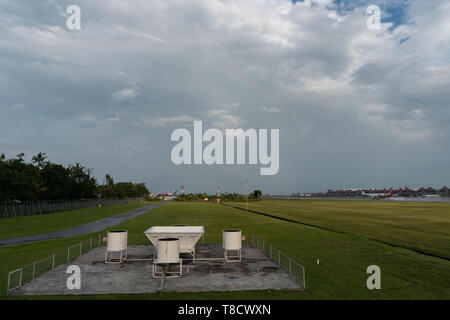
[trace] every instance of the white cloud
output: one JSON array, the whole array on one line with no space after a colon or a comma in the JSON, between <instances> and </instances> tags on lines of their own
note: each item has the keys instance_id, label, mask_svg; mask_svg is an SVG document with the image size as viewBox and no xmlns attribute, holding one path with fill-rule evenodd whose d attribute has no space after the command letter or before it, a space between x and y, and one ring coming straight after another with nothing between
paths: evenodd
<instances>
[{"instance_id":1,"label":"white cloud","mask_svg":"<svg viewBox=\"0 0 450 320\"><path fill-rule=\"evenodd\" d=\"M119 122L120 120L120 116L118 115L113 116L115 117L107 118L107 121L114 122Z\"/></svg>"},{"instance_id":2,"label":"white cloud","mask_svg":"<svg viewBox=\"0 0 450 320\"><path fill-rule=\"evenodd\" d=\"M210 128L211 127L222 129L231 128L238 128L245 121L237 116L232 114L229 110L223 109L213 109L215 110L210 110L204 115L196 118L192 116L184 115L168 117L158 117L154 118L150 117L146 117L140 121L140 124L151 127L165 127L169 125L189 125L193 123L193 121L198 120L207 121L207 123L211 124Z\"/></svg>"},{"instance_id":3,"label":"white cloud","mask_svg":"<svg viewBox=\"0 0 450 320\"><path fill-rule=\"evenodd\" d=\"M238 128L243 122L244 124L244 120L237 116L233 114L228 110L222 109L215 109L208 112L208 116L211 121L212 126L215 128L223 129L232 128Z\"/></svg>"},{"instance_id":4,"label":"white cloud","mask_svg":"<svg viewBox=\"0 0 450 320\"><path fill-rule=\"evenodd\" d=\"M183 124L192 122L196 120L196 119L190 116L182 115L183 116L166 117L162 117L152 118L148 117L143 119L141 123L146 126L153 127L164 127L168 125L177 124Z\"/></svg>"},{"instance_id":5,"label":"white cloud","mask_svg":"<svg viewBox=\"0 0 450 320\"><path fill-rule=\"evenodd\" d=\"M12 105L11 109L12 108L14 110L19 110L23 109L27 107L27 104L25 103L20 103Z\"/></svg>"},{"instance_id":6,"label":"white cloud","mask_svg":"<svg viewBox=\"0 0 450 320\"><path fill-rule=\"evenodd\" d=\"M139 95L138 88L134 87L130 88L125 88L121 90L114 92L112 95L114 101L118 101L131 100L138 96Z\"/></svg>"},{"instance_id":7,"label":"white cloud","mask_svg":"<svg viewBox=\"0 0 450 320\"><path fill-rule=\"evenodd\" d=\"M274 113L283 111L282 110L282 109L277 107L271 106L273 107L263 107L263 110L267 112Z\"/></svg>"},{"instance_id":8,"label":"white cloud","mask_svg":"<svg viewBox=\"0 0 450 320\"><path fill-rule=\"evenodd\" d=\"M222 106L225 108L235 108L240 106L243 104L240 102L233 102L235 103L225 104Z\"/></svg>"},{"instance_id":9,"label":"white cloud","mask_svg":"<svg viewBox=\"0 0 450 320\"><path fill-rule=\"evenodd\" d=\"M167 41L157 36L154 36L144 32L140 32L126 27L122 25L120 25L116 27L117 32L121 33L125 35L137 38L141 38L158 42L163 43Z\"/></svg>"}]
</instances>

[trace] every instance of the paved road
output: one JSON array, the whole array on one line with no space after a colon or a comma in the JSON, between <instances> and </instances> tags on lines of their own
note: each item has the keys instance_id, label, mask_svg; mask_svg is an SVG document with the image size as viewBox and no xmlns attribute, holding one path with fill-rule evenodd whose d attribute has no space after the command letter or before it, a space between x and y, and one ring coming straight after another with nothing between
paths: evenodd
<instances>
[{"instance_id":1,"label":"paved road","mask_svg":"<svg viewBox=\"0 0 450 320\"><path fill-rule=\"evenodd\" d=\"M160 206L169 202L163 202L143 207L124 213L85 224L83 225L64 230L49 233L5 239L0 239L0 247L14 245L31 242L54 239L71 237L98 232L107 228L114 226L143 214Z\"/></svg>"}]
</instances>

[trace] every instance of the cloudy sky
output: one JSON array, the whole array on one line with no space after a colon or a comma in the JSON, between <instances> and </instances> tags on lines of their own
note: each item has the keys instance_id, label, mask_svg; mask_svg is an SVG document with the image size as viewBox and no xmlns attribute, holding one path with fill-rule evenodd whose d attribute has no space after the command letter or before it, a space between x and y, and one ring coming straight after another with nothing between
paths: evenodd
<instances>
[{"instance_id":1,"label":"cloudy sky","mask_svg":"<svg viewBox=\"0 0 450 320\"><path fill-rule=\"evenodd\" d=\"M331 188L340 188L431 185L437 187L450 184L450 3L445 0L422 1L406 0L309 1L269 0L69 0L0 0L0 151L11 157L24 151L28 158L42 150L52 161L66 164L78 162L93 169L100 182L108 172L118 181L145 182L153 192L169 191L184 184L187 192L213 192L219 183L223 191L245 191L245 175L249 177L250 189L258 188L270 193L321 191ZM204 128L280 128L280 170L275 176L259 176L259 165L172 165L170 151L175 144L169 140L175 128L193 129L193 120L202 120ZM67 6L77 4L81 10L81 31L66 28ZM378 5L381 9L381 29L372 31L367 26L369 5Z\"/></svg>"}]
</instances>

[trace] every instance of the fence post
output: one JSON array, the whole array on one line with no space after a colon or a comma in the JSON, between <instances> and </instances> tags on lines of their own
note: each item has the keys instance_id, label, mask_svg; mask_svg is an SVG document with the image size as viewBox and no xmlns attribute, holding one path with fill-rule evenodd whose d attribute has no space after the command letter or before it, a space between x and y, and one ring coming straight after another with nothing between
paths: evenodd
<instances>
[{"instance_id":1,"label":"fence post","mask_svg":"<svg viewBox=\"0 0 450 320\"><path fill-rule=\"evenodd\" d=\"M55 263L55 254L53 254L52 257L52 271L54 269Z\"/></svg>"},{"instance_id":2,"label":"fence post","mask_svg":"<svg viewBox=\"0 0 450 320\"><path fill-rule=\"evenodd\" d=\"M34 280L35 276L36 261L33 262L33 267L32 280Z\"/></svg>"},{"instance_id":3,"label":"fence post","mask_svg":"<svg viewBox=\"0 0 450 320\"><path fill-rule=\"evenodd\" d=\"M69 261L70 251L70 247L68 247L67 250L67 264Z\"/></svg>"},{"instance_id":4,"label":"fence post","mask_svg":"<svg viewBox=\"0 0 450 320\"><path fill-rule=\"evenodd\" d=\"M60 271L59 274L59 289L61 293L62 291L62 281L63 271Z\"/></svg>"},{"instance_id":5,"label":"fence post","mask_svg":"<svg viewBox=\"0 0 450 320\"><path fill-rule=\"evenodd\" d=\"M9 272L8 275L7 290L6 294L8 297L9 293L10 285L11 276L11 272Z\"/></svg>"},{"instance_id":6,"label":"fence post","mask_svg":"<svg viewBox=\"0 0 450 320\"><path fill-rule=\"evenodd\" d=\"M102 246L101 245L100 239L101 235L99 232L98 239L98 247Z\"/></svg>"},{"instance_id":7,"label":"fence post","mask_svg":"<svg viewBox=\"0 0 450 320\"><path fill-rule=\"evenodd\" d=\"M272 245L270 245L270 259L272 259Z\"/></svg>"},{"instance_id":8,"label":"fence post","mask_svg":"<svg viewBox=\"0 0 450 320\"><path fill-rule=\"evenodd\" d=\"M289 258L288 257L289 261L289 274L291 277L291 259Z\"/></svg>"},{"instance_id":9,"label":"fence post","mask_svg":"<svg viewBox=\"0 0 450 320\"><path fill-rule=\"evenodd\" d=\"M278 255L278 264L281 268L281 253L279 249L277 249L279 254Z\"/></svg>"},{"instance_id":10,"label":"fence post","mask_svg":"<svg viewBox=\"0 0 450 320\"><path fill-rule=\"evenodd\" d=\"M305 278L305 269L302 265L303 282L302 283L303 289L307 288L306 287Z\"/></svg>"}]
</instances>

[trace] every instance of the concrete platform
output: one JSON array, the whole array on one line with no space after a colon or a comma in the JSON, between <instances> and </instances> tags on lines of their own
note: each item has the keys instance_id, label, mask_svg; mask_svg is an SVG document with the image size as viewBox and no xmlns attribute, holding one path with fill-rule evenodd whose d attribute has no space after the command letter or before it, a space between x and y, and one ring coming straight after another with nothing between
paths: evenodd
<instances>
[{"instance_id":1,"label":"concrete platform","mask_svg":"<svg viewBox=\"0 0 450 320\"><path fill-rule=\"evenodd\" d=\"M128 246L128 261L122 264L104 264L105 248L97 248L77 258L69 264L63 265L50 272L46 273L20 288L10 293L14 295L49 295L110 294L154 293L159 291L168 292L172 291L183 292L226 291L280 289L300 289L300 285L258 249L246 245L242 250L243 257L242 262L226 262L222 260L200 260L204 258L208 259L223 258L223 250L221 245L198 245L195 263L189 255L183 256L183 274L181 278L175 279L165 279L163 285L161 280L152 278L152 261L139 259L153 259L153 246ZM81 270L81 289L68 289L66 284L69 276L66 272L68 265L78 265Z\"/></svg>"}]
</instances>

